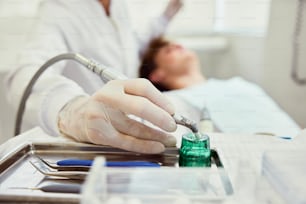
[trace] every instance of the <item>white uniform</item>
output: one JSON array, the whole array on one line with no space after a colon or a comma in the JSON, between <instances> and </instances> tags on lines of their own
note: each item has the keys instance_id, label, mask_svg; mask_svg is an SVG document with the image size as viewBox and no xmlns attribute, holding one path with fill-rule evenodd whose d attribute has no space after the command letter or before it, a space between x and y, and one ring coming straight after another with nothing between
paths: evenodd
<instances>
[{"instance_id":1,"label":"white uniform","mask_svg":"<svg viewBox=\"0 0 306 204\"><path fill-rule=\"evenodd\" d=\"M108 17L98 0L47 0L42 3L37 24L30 37L28 45L22 52L18 60L19 66L11 72L6 81L8 97L16 109L24 90L30 79L38 68L49 59L59 54L70 52L80 53L101 63L118 70L131 78L136 77L139 64L139 56L140 50L146 46L150 39L158 36L164 32L167 22L165 17L156 18L152 23L148 32L149 35L137 36L132 28L124 1L120 0L112 0L110 10L111 15ZM58 135L57 122L57 115L60 109L70 100L79 95L92 94L104 85L99 77L74 62L68 61L64 61L56 64L42 75L36 84L29 99L28 99L25 113L23 120L26 124L27 128L39 125L48 133L52 135Z\"/></svg>"}]
</instances>

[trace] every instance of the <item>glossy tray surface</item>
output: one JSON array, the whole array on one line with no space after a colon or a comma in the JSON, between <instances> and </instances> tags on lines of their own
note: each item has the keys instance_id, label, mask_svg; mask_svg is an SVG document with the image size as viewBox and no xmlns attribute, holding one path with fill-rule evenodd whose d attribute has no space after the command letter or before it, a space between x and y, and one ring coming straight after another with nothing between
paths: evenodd
<instances>
[{"instance_id":1,"label":"glossy tray surface","mask_svg":"<svg viewBox=\"0 0 306 204\"><path fill-rule=\"evenodd\" d=\"M30 161L35 162L34 154L52 163L56 163L56 161L64 159L93 159L97 156L104 156L107 161L147 161L159 163L162 169L164 166L169 167L178 168L179 152L177 148L168 148L163 154L153 155L144 155L117 149L107 146L81 145L53 144L27 144L15 149L0 161L0 203L20 203L24 202L31 203L38 203L42 202L47 203L79 203L80 199L80 195L71 193L56 193L44 192L40 190L34 190L28 188L36 188L51 183L59 183L78 184L82 185L83 180L72 180L68 179L47 177L40 173L31 165ZM212 150L212 164L211 168L218 169L223 167L222 163L219 158L217 151ZM227 176L223 174L219 176L224 181L224 185L228 185L230 182ZM227 194L232 194L232 188L231 188L225 190Z\"/></svg>"}]
</instances>

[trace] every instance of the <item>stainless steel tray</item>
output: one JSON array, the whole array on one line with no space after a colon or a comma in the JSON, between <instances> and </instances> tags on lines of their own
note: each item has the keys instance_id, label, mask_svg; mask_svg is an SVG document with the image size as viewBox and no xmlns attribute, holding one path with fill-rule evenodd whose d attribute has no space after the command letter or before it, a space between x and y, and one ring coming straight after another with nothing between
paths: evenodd
<instances>
[{"instance_id":1,"label":"stainless steel tray","mask_svg":"<svg viewBox=\"0 0 306 204\"><path fill-rule=\"evenodd\" d=\"M62 193L57 193L43 192L39 190L33 190L27 188L38 187L43 184L51 181L61 183L78 183L82 184L83 180L78 180L58 179L46 177L36 170L30 163L33 159L33 154L52 162L63 159L71 158L86 159L94 159L97 155L103 156L109 161L142 160L160 163L163 166L174 167L178 167L178 148L168 148L163 154L153 155L144 155L117 149L108 146L82 145L54 144L32 143L23 145L13 151L0 161L0 203L79 203L80 198L80 194ZM212 150L212 168L223 168L222 163L216 150ZM227 194L232 194L232 188L227 175L220 175Z\"/></svg>"}]
</instances>

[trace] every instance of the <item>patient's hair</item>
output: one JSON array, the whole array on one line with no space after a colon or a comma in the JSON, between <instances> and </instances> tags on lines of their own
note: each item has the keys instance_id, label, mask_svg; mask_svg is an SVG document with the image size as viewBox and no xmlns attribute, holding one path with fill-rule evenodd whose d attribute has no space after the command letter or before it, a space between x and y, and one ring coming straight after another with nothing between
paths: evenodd
<instances>
[{"instance_id":1,"label":"patient's hair","mask_svg":"<svg viewBox=\"0 0 306 204\"><path fill-rule=\"evenodd\" d=\"M139 77L143 78L150 79L150 75L157 67L155 60L156 57L160 49L168 45L170 42L161 37L160 37L152 40L149 45L143 56L141 64L139 70ZM158 83L152 82L155 87L161 91L166 91L171 90L167 88L160 83Z\"/></svg>"}]
</instances>

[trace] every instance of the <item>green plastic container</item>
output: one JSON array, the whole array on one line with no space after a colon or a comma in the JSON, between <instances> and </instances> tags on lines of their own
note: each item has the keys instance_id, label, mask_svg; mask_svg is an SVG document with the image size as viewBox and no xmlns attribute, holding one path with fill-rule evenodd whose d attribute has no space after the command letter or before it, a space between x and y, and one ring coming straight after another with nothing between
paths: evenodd
<instances>
[{"instance_id":1,"label":"green plastic container","mask_svg":"<svg viewBox=\"0 0 306 204\"><path fill-rule=\"evenodd\" d=\"M198 138L193 134L195 133L189 133L184 135L183 134L182 141L180 150L179 161L179 166L184 167L210 167L211 165L211 160L210 141L208 135L203 134L199 133Z\"/></svg>"}]
</instances>

